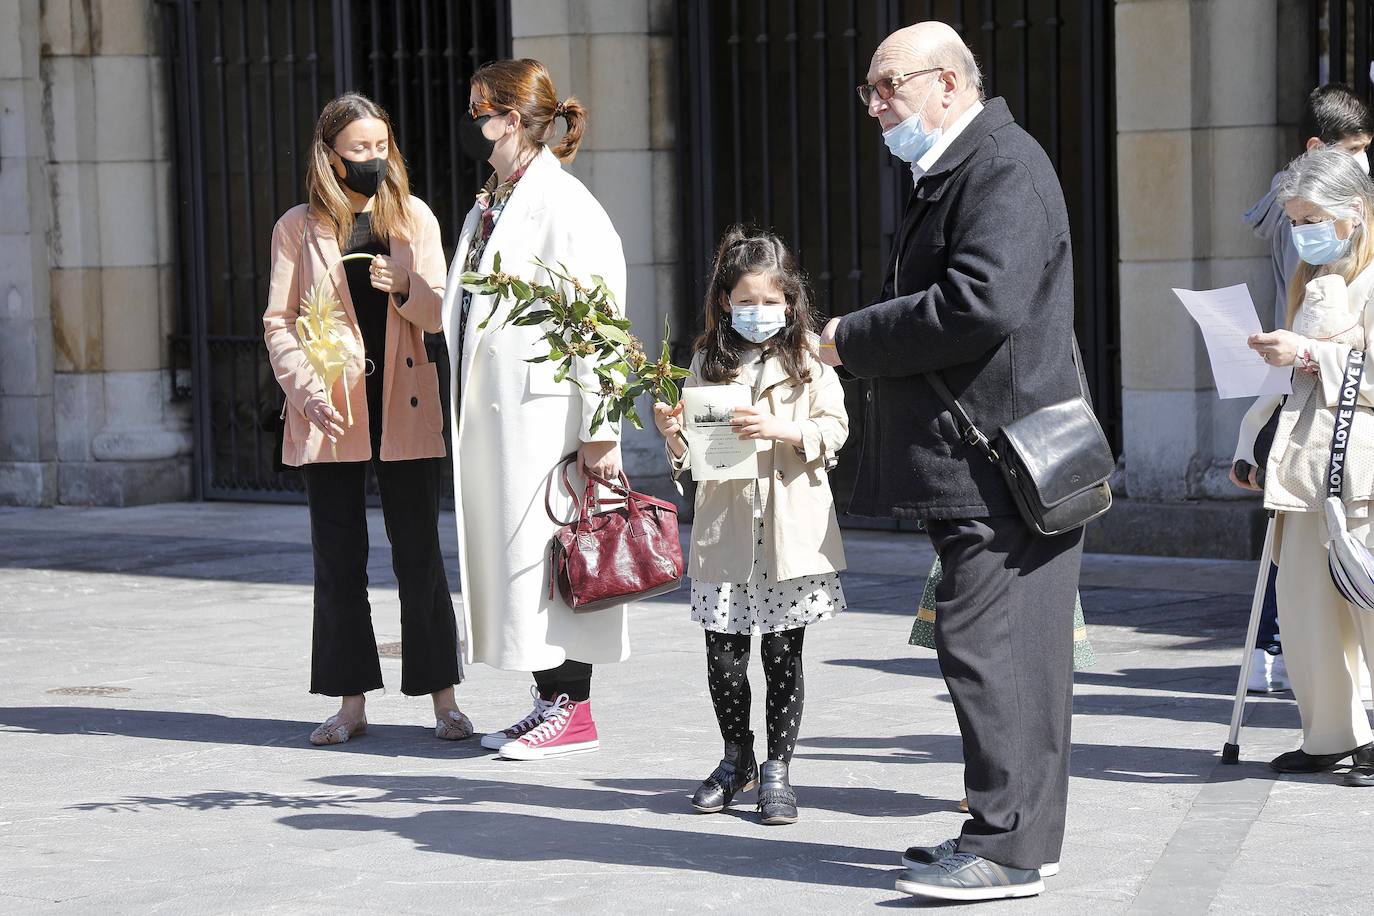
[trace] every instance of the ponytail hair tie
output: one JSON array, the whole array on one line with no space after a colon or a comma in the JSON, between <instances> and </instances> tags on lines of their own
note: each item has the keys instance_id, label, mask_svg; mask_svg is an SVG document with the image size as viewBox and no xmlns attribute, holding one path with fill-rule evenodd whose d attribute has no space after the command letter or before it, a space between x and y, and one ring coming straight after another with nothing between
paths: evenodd
<instances>
[{"instance_id":1,"label":"ponytail hair tie","mask_svg":"<svg viewBox=\"0 0 1374 916\"><path fill-rule=\"evenodd\" d=\"M561 101L556 104L554 111L554 117L566 117L567 113L566 101Z\"/></svg>"}]
</instances>

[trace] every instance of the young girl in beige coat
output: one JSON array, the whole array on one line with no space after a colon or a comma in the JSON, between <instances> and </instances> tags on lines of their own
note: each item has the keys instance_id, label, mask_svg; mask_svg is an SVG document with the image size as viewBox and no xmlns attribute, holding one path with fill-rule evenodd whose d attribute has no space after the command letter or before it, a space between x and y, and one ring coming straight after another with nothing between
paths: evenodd
<instances>
[{"instance_id":1,"label":"young girl in beige coat","mask_svg":"<svg viewBox=\"0 0 1374 916\"><path fill-rule=\"evenodd\" d=\"M838 614L846 606L837 573L845 564L827 473L849 432L839 377L819 361L803 279L787 249L775 235L733 228L722 239L706 301L705 333L697 340L687 385L746 385L753 405L736 409L731 424L743 440L760 440L758 476L748 480L698 481L689 565L692 582L692 615L705 629L709 689L725 745L724 758L695 794L692 807L703 814L724 810L738 792L759 786L758 807L763 824L785 824L797 821L796 798L787 776L803 708L802 645L806 625ZM760 769L756 763L749 724L751 697L747 674L751 636L760 633L767 690L766 715L768 757ZM682 403L655 406L655 422L666 440L675 479L691 467L689 452L682 436Z\"/></svg>"}]
</instances>

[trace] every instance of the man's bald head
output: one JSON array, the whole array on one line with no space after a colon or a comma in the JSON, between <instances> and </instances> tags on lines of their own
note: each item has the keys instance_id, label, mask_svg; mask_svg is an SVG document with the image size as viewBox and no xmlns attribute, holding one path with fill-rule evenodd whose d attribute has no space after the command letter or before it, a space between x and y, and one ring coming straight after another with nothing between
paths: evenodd
<instances>
[{"instance_id":1,"label":"man's bald head","mask_svg":"<svg viewBox=\"0 0 1374 916\"><path fill-rule=\"evenodd\" d=\"M882 41L875 52L869 74L870 82L881 77L938 67L953 71L956 75L961 89L975 93L977 98L982 98L982 85L981 74L974 55L956 31L945 23L937 21L925 21L897 30Z\"/></svg>"}]
</instances>

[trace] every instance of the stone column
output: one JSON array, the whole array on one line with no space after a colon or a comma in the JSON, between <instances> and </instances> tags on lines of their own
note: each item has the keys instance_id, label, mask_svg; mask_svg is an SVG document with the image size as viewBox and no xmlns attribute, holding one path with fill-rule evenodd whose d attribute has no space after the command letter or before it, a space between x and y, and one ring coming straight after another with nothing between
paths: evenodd
<instances>
[{"instance_id":1,"label":"stone column","mask_svg":"<svg viewBox=\"0 0 1374 916\"><path fill-rule=\"evenodd\" d=\"M623 243L628 270L625 308L636 332L653 356L661 344L665 319L673 310L677 240L674 158L675 154L673 4L667 0L512 0L513 56L538 58L549 68L561 96L575 95L589 108L589 125L577 157L567 168L584 182L608 212ZM653 427L648 399L638 408L647 428L639 432L627 424L622 437L626 468L637 488L661 492L670 491L661 439Z\"/></svg>"},{"instance_id":2,"label":"stone column","mask_svg":"<svg viewBox=\"0 0 1374 916\"><path fill-rule=\"evenodd\" d=\"M42 5L50 186L54 218L50 244L59 502L112 505L182 499L190 495L191 440L187 407L172 405L167 341L174 308L171 183L166 102L152 0L48 0Z\"/></svg>"},{"instance_id":3,"label":"stone column","mask_svg":"<svg viewBox=\"0 0 1374 916\"><path fill-rule=\"evenodd\" d=\"M53 413L53 353L46 251L49 223L40 57L39 0L14 0L0 5L0 504L45 505L53 503L58 488Z\"/></svg>"},{"instance_id":4,"label":"stone column","mask_svg":"<svg viewBox=\"0 0 1374 916\"><path fill-rule=\"evenodd\" d=\"M1218 400L1201 336L1170 288L1206 289L1246 283L1262 315L1270 313L1273 297L1268 243L1256 238L1240 219L1243 212L1265 192L1292 142L1279 117L1279 0L1118 0L1116 7L1117 153L1125 487L1128 496L1112 514L1115 519L1090 533L1090 548L1130 552L1247 557L1257 553L1263 524L1255 500L1226 481L1239 421L1250 400Z\"/></svg>"}]
</instances>

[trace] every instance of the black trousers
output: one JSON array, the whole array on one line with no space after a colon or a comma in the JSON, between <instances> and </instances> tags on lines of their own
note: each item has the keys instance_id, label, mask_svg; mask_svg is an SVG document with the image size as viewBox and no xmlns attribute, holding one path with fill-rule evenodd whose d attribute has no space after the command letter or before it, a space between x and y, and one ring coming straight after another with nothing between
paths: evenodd
<instances>
[{"instance_id":1,"label":"black trousers","mask_svg":"<svg viewBox=\"0 0 1374 916\"><path fill-rule=\"evenodd\" d=\"M367 462L313 463L302 467L310 513L315 577L311 692L331 696L359 695L383 686L367 591L368 538L364 485ZM402 693L414 696L430 694L462 681L455 616L439 542L438 522L441 458L389 462L373 460L400 598L402 642Z\"/></svg>"},{"instance_id":2,"label":"black trousers","mask_svg":"<svg viewBox=\"0 0 1374 916\"><path fill-rule=\"evenodd\" d=\"M1006 866L1031 869L1059 859L1063 840L1069 772L1072 701L1072 621L1082 553L1082 529L1052 538L1037 537L1017 515L977 519L931 521L926 524L945 573L936 590L936 651L961 729L965 766L965 784L971 817L964 826L958 848Z\"/></svg>"},{"instance_id":3,"label":"black trousers","mask_svg":"<svg viewBox=\"0 0 1374 916\"><path fill-rule=\"evenodd\" d=\"M593 668L592 664L571 659L567 659L555 668L532 672L540 697L549 701L555 700L559 694L566 694L571 702L583 702L589 699Z\"/></svg>"}]
</instances>

